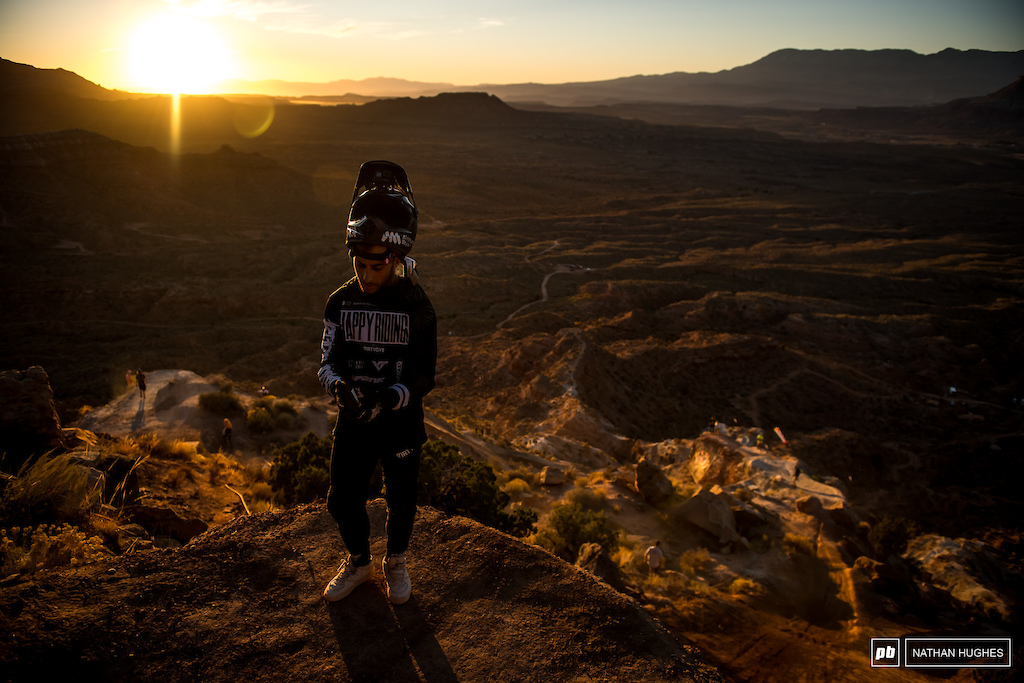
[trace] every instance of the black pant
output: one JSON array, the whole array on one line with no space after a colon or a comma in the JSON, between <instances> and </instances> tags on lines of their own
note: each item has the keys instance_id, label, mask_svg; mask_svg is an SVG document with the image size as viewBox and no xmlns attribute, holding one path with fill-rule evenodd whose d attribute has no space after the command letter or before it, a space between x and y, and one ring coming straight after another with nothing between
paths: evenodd
<instances>
[{"instance_id":1,"label":"black pant","mask_svg":"<svg viewBox=\"0 0 1024 683\"><path fill-rule=\"evenodd\" d=\"M327 501L328 509L338 525L344 543L350 555L370 558L369 540L370 526L366 505L376 464L380 461L385 487L385 497L388 507L387 530L387 551L389 555L404 553L408 546L416 513L417 489L421 445L399 448L381 435L339 426L335 431L331 460L331 483Z\"/></svg>"}]
</instances>

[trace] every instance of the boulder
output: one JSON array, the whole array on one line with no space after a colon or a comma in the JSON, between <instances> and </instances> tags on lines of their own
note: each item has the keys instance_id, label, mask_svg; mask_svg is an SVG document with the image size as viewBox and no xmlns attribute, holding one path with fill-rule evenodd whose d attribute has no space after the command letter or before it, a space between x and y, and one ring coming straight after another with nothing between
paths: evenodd
<instances>
[{"instance_id":1,"label":"boulder","mask_svg":"<svg viewBox=\"0 0 1024 683\"><path fill-rule=\"evenodd\" d=\"M64 447L63 434L53 399L53 392L47 375L43 367L33 366L26 370L12 370L0 372L0 441L7 456L5 467L13 472L31 456Z\"/></svg>"},{"instance_id":2,"label":"boulder","mask_svg":"<svg viewBox=\"0 0 1024 683\"><path fill-rule=\"evenodd\" d=\"M670 499L674 493L674 488L671 482L659 467L645 457L640 459L635 468L635 479L636 489L646 503L653 505L658 505Z\"/></svg>"},{"instance_id":3,"label":"boulder","mask_svg":"<svg viewBox=\"0 0 1024 683\"><path fill-rule=\"evenodd\" d=\"M934 534L922 534L909 542L903 558L919 570L919 586L926 595L938 591L944 602L947 598L951 606L963 615L1009 620L1011 616L1011 602L996 591L1002 586L1011 585L1010 578L1006 575L1006 571L984 543L975 539L952 539Z\"/></svg>"},{"instance_id":4,"label":"boulder","mask_svg":"<svg viewBox=\"0 0 1024 683\"><path fill-rule=\"evenodd\" d=\"M673 522L677 524L685 523L696 527L712 536L721 544L743 544L743 540L737 532L735 516L729 504L727 494L716 495L707 489L701 489L693 496L677 509L673 516Z\"/></svg>"},{"instance_id":5,"label":"boulder","mask_svg":"<svg viewBox=\"0 0 1024 683\"><path fill-rule=\"evenodd\" d=\"M545 486L552 486L552 487L564 485L566 482L566 478L563 471L557 468L553 468L550 466L545 466L540 473L540 483Z\"/></svg>"},{"instance_id":6,"label":"boulder","mask_svg":"<svg viewBox=\"0 0 1024 683\"><path fill-rule=\"evenodd\" d=\"M742 476L736 477L736 469L742 465L743 456L736 443L725 437L707 432L702 434L694 442L688 464L689 471L695 482L702 486L725 485Z\"/></svg>"}]
</instances>

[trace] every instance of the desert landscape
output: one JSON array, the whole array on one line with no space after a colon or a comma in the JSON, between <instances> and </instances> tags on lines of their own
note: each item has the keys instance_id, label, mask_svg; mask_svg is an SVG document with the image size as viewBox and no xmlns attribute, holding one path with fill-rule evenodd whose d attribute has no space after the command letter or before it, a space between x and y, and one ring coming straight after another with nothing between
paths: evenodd
<instances>
[{"instance_id":1,"label":"desert landscape","mask_svg":"<svg viewBox=\"0 0 1024 683\"><path fill-rule=\"evenodd\" d=\"M869 669L869 638L921 634L1019 637L1021 456L1024 439L1024 156L1024 94L1017 80L953 103L901 108L799 110L645 103L563 108L546 103L511 104L489 93L451 93L332 106L259 96L183 98L179 139L172 139L170 97L101 96L81 84L38 87L53 75L12 69L8 61L3 91L19 103L0 112L0 189L4 370L45 369L62 425L123 438L147 431L200 443L200 453L217 453L219 416L202 415L192 391L159 392L195 382L230 383L249 402L261 386L304 407L295 429L269 436L239 434L238 464L266 468L275 448L309 430L325 436L334 413L316 381L325 297L350 276L341 230L356 170L367 159L392 159L408 170L420 208L420 232L413 255L439 318L438 383L427 401L431 433L492 466L518 505L538 510L542 528L559 502L588 499L621 533L618 572L600 577L662 624L694 659L674 669L633 662L639 681L719 675L733 681L918 681L934 677L916 671ZM203 571L199 558L237 533L253 548L272 543L271 518L322 529L322 511L303 509L245 515L230 492L205 507L154 474L147 486L168 505L203 520L210 530L179 550L116 559L118 572L188 554L189 570L174 583L195 612L207 597L189 603L186 575ZM38 585L79 586L106 566L4 580L0 605L7 623L29 631ZM416 629L432 633L432 650L457 651L444 596L457 581L436 588ZM459 668L474 658L469 648L442 669L418 661L413 680L483 680L497 668ZM140 368L158 378L137 425L125 372ZM648 578L635 559L655 538L663 541L670 573ZM1012 670L966 669L937 673L946 680L1010 680ZM557 680L621 680L588 664L575 679L561 666L545 670ZM15 658L49 651L42 620ZM909 529L896 547L878 543L881 528ZM601 649L614 662L624 616ZM268 581L267 608L293 587ZM651 634L652 661L672 648ZM454 524L427 510L425 529ZM618 598L602 594L601 608L618 615ZM311 586L330 570L320 552ZM350 660L335 680L359 680ZM277 572L295 557L267 558Z\"/></svg>"}]
</instances>

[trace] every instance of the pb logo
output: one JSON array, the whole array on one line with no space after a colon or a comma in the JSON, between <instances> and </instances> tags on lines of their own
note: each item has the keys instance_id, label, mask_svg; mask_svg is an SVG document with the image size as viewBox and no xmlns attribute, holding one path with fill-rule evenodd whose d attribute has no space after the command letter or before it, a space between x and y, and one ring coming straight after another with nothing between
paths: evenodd
<instances>
[{"instance_id":1,"label":"pb logo","mask_svg":"<svg viewBox=\"0 0 1024 683\"><path fill-rule=\"evenodd\" d=\"M899 638L872 638L870 642L870 653L871 657L870 666L874 668L895 668L900 666L900 648L901 644Z\"/></svg>"}]
</instances>

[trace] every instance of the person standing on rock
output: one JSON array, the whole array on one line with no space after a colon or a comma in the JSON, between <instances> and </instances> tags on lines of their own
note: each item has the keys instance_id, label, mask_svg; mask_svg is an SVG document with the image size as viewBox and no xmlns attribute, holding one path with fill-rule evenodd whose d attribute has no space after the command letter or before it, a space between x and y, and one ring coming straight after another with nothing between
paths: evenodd
<instances>
[{"instance_id":1,"label":"person standing on rock","mask_svg":"<svg viewBox=\"0 0 1024 683\"><path fill-rule=\"evenodd\" d=\"M421 448L426 439L422 399L434 386L437 349L435 312L419 282L414 261L407 256L416 239L418 212L406 171L388 161L370 161L361 166L354 190L345 239L355 276L330 295L325 309L321 365L318 375L323 388L338 402L339 414L334 432L327 503L349 554L322 594L331 603L349 595L357 586L371 578L370 525L366 507L375 466L380 463L386 488L387 518L387 555L381 560L389 600L397 605L408 601L412 585L406 566L406 553L414 524Z\"/></svg>"},{"instance_id":2,"label":"person standing on rock","mask_svg":"<svg viewBox=\"0 0 1024 683\"><path fill-rule=\"evenodd\" d=\"M141 400L145 401L146 383L146 378L141 369L138 369L135 375L136 383L139 389L140 393Z\"/></svg>"},{"instance_id":3,"label":"person standing on rock","mask_svg":"<svg viewBox=\"0 0 1024 683\"><path fill-rule=\"evenodd\" d=\"M660 547L660 540L656 540L654 544L646 549L644 556L649 568L649 573L658 573L664 558L664 554Z\"/></svg>"}]
</instances>

